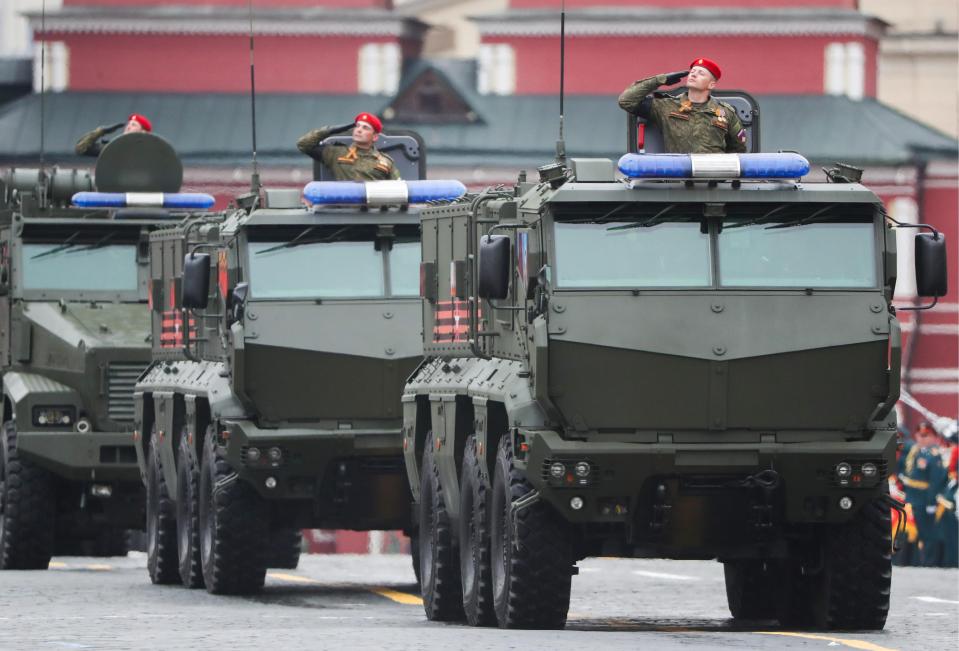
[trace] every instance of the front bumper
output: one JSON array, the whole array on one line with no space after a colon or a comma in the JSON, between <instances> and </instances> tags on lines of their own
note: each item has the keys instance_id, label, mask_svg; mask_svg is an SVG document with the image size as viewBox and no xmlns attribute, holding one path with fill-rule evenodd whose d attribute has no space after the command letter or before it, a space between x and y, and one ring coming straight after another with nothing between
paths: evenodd
<instances>
[{"instance_id":1,"label":"front bumper","mask_svg":"<svg viewBox=\"0 0 959 651\"><path fill-rule=\"evenodd\" d=\"M407 528L411 500L402 459L402 438L400 428L339 430L286 427L263 430L250 421L225 421L227 460L242 480L249 482L264 497L271 500L314 500L315 521L331 523L343 528L366 529ZM272 449L279 449L281 456L278 462L269 456ZM251 458L250 450L254 448L259 451L259 459Z\"/></svg>"},{"instance_id":2,"label":"front bumper","mask_svg":"<svg viewBox=\"0 0 959 651\"><path fill-rule=\"evenodd\" d=\"M518 449L529 446L520 463L525 462L529 481L566 519L574 523L624 523L640 537L684 526L701 530L700 540L711 539L710 528L728 527L731 519L761 527L814 523L848 522L861 507L882 493L889 472L894 469L896 432L887 430L876 431L867 440L835 441L738 443L645 443L566 440L554 431L531 430L518 432ZM571 469L581 460L590 464L591 476L585 483L570 473L557 480L548 471L556 460ZM853 476L844 483L836 477L835 468L843 460L853 466ZM866 478L861 473L861 465L868 462L878 466L874 476ZM775 488L764 490L755 477L778 480ZM852 498L852 508L844 509L840 507L842 497ZM582 498L582 507L574 510L570 504L572 497Z\"/></svg>"},{"instance_id":3,"label":"front bumper","mask_svg":"<svg viewBox=\"0 0 959 651\"><path fill-rule=\"evenodd\" d=\"M74 431L17 431L17 444L20 454L59 476L72 480L87 481L140 481L140 473L138 468L134 440L129 432L95 432L81 433Z\"/></svg>"}]
</instances>

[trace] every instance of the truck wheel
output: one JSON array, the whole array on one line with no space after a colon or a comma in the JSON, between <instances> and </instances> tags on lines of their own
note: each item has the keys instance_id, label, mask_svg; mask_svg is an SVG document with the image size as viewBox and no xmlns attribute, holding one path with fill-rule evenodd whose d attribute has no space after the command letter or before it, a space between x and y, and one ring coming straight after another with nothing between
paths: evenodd
<instances>
[{"instance_id":1,"label":"truck wheel","mask_svg":"<svg viewBox=\"0 0 959 651\"><path fill-rule=\"evenodd\" d=\"M176 526L174 505L169 496L162 470L159 448L158 435L154 424L151 434L148 451L146 493L147 561L149 575L153 584L161 585L177 583L179 579L176 543Z\"/></svg>"},{"instance_id":2,"label":"truck wheel","mask_svg":"<svg viewBox=\"0 0 959 651\"><path fill-rule=\"evenodd\" d=\"M418 531L414 531L409 534L410 546L410 552L412 565L417 586L421 588L421 575L420 544ZM419 510L419 505L414 502L413 509Z\"/></svg>"},{"instance_id":3,"label":"truck wheel","mask_svg":"<svg viewBox=\"0 0 959 651\"><path fill-rule=\"evenodd\" d=\"M569 607L573 561L570 534L567 526L547 504L538 501L512 514L512 503L530 493L532 487L514 465L511 437L503 436L497 452L490 507L493 602L498 623L501 628L556 629L564 627Z\"/></svg>"},{"instance_id":4,"label":"truck wheel","mask_svg":"<svg viewBox=\"0 0 959 651\"><path fill-rule=\"evenodd\" d=\"M199 465L197 461L195 449L185 432L181 435L178 456L178 486L180 492L176 507L178 569L180 581L186 587L192 589L204 587L200 555L199 532Z\"/></svg>"},{"instance_id":5,"label":"truck wheel","mask_svg":"<svg viewBox=\"0 0 959 651\"><path fill-rule=\"evenodd\" d=\"M96 557L126 557L129 551L129 543L128 532L124 529L111 529L103 530L97 534L93 541L93 551L92 555Z\"/></svg>"},{"instance_id":6,"label":"truck wheel","mask_svg":"<svg viewBox=\"0 0 959 651\"><path fill-rule=\"evenodd\" d=\"M735 619L759 620L776 619L779 590L782 584L778 568L772 561L754 560L734 561L724 563L725 585L729 611Z\"/></svg>"},{"instance_id":7,"label":"truck wheel","mask_svg":"<svg viewBox=\"0 0 959 651\"><path fill-rule=\"evenodd\" d=\"M201 462L200 481L199 514L201 538L201 559L204 582L208 592L215 594L249 594L261 589L265 580L269 535L265 505L253 488L239 479L226 460L224 450L215 442L215 431L211 426L206 433Z\"/></svg>"},{"instance_id":8,"label":"truck wheel","mask_svg":"<svg viewBox=\"0 0 959 651\"><path fill-rule=\"evenodd\" d=\"M297 569L302 547L302 533L300 529L287 527L270 531L269 558L267 566L271 568Z\"/></svg>"},{"instance_id":9,"label":"truck wheel","mask_svg":"<svg viewBox=\"0 0 959 651\"><path fill-rule=\"evenodd\" d=\"M785 625L803 624L819 629L880 630L884 628L890 604L892 535L890 507L881 497L865 505L850 522L825 530L822 541L822 568L818 573L806 576L793 575L793 586L788 593L786 605L780 620Z\"/></svg>"},{"instance_id":10,"label":"truck wheel","mask_svg":"<svg viewBox=\"0 0 959 651\"><path fill-rule=\"evenodd\" d=\"M475 436L470 436L466 442L462 466L460 490L461 496L459 529L460 555L460 569L463 594L463 607L467 621L472 626L490 626L495 624L496 618L493 606L491 581L488 491L477 457Z\"/></svg>"},{"instance_id":11,"label":"truck wheel","mask_svg":"<svg viewBox=\"0 0 959 651\"><path fill-rule=\"evenodd\" d=\"M17 433L13 422L3 423L0 456L0 569L47 569L54 550L54 535L56 519L56 495L54 479L47 471L28 460L20 459L17 448Z\"/></svg>"},{"instance_id":12,"label":"truck wheel","mask_svg":"<svg viewBox=\"0 0 959 651\"><path fill-rule=\"evenodd\" d=\"M462 594L450 519L445 506L442 487L433 454L433 437L431 433L427 438L425 451L422 459L419 526L421 592L427 617L433 621L457 621L462 619Z\"/></svg>"}]
</instances>

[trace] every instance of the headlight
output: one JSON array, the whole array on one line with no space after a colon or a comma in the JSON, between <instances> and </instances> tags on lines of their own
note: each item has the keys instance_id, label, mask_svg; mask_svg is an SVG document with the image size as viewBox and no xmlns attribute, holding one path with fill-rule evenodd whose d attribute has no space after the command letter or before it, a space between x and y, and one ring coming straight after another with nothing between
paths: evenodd
<instances>
[{"instance_id":1,"label":"headlight","mask_svg":"<svg viewBox=\"0 0 959 651\"><path fill-rule=\"evenodd\" d=\"M561 479L565 475L566 469L563 463L557 462L553 462L550 467L550 475L555 479Z\"/></svg>"},{"instance_id":2,"label":"headlight","mask_svg":"<svg viewBox=\"0 0 959 651\"><path fill-rule=\"evenodd\" d=\"M33 408L32 416L33 424L37 426L46 427L63 427L72 428L75 421L75 408L71 406L37 406Z\"/></svg>"}]
</instances>

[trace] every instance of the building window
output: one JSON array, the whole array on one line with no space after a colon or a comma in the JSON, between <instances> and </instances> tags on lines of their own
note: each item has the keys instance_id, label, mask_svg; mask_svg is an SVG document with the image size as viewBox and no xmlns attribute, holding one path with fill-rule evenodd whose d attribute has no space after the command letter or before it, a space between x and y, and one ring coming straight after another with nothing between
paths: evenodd
<instances>
[{"instance_id":1,"label":"building window","mask_svg":"<svg viewBox=\"0 0 959 651\"><path fill-rule=\"evenodd\" d=\"M359 51L358 74L358 87L360 93L390 95L396 92L399 84L401 61L400 49L398 43L369 43L362 46Z\"/></svg>"},{"instance_id":2,"label":"building window","mask_svg":"<svg viewBox=\"0 0 959 651\"><path fill-rule=\"evenodd\" d=\"M69 86L69 51L65 43L61 41L55 41L47 42L45 58L42 51L41 42L34 42L34 61L33 72L35 92L42 92L41 79L46 87L46 90L58 92L66 90ZM45 59L45 69L41 71L41 63Z\"/></svg>"},{"instance_id":3,"label":"building window","mask_svg":"<svg viewBox=\"0 0 959 651\"><path fill-rule=\"evenodd\" d=\"M479 94L508 95L515 93L516 81L516 73L515 52L512 46L505 44L482 44L480 47L477 86Z\"/></svg>"},{"instance_id":4,"label":"building window","mask_svg":"<svg viewBox=\"0 0 959 651\"><path fill-rule=\"evenodd\" d=\"M865 90L865 52L863 44L858 42L850 42L846 43L834 42L826 46L824 56L824 92L829 95L846 96L854 100L862 100Z\"/></svg>"}]
</instances>

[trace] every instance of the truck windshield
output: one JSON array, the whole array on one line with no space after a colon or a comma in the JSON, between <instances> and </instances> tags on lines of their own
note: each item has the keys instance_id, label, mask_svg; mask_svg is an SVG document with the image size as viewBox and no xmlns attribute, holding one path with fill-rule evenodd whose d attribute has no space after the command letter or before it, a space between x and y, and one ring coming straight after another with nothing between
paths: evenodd
<instances>
[{"instance_id":1,"label":"truck windshield","mask_svg":"<svg viewBox=\"0 0 959 651\"><path fill-rule=\"evenodd\" d=\"M138 286L136 255L136 246L132 244L115 244L75 240L55 243L24 243L22 250L23 288L33 290L85 291L104 291L109 292L136 291Z\"/></svg>"},{"instance_id":2,"label":"truck windshield","mask_svg":"<svg viewBox=\"0 0 959 651\"><path fill-rule=\"evenodd\" d=\"M645 226L637 222L575 223L556 222L555 229L557 287L569 288L606 287L702 287L711 285L709 236L700 232L700 226L697 222L666 222Z\"/></svg>"},{"instance_id":3,"label":"truck windshield","mask_svg":"<svg viewBox=\"0 0 959 651\"><path fill-rule=\"evenodd\" d=\"M740 287L863 288L876 286L876 243L872 221L803 223L799 222L783 222L771 224L745 224L740 220L727 220L718 238L719 284L725 287Z\"/></svg>"},{"instance_id":4,"label":"truck windshield","mask_svg":"<svg viewBox=\"0 0 959 651\"><path fill-rule=\"evenodd\" d=\"M294 246L286 246L283 242L257 241L249 243L251 295L256 298L369 298L393 296L414 296L419 294L418 278L420 258L419 242L395 242L391 250L387 247L376 248L372 240L334 241L298 243Z\"/></svg>"}]
</instances>

